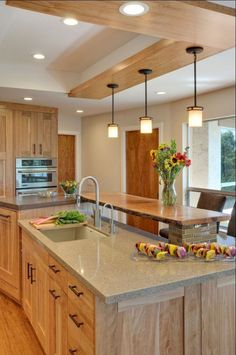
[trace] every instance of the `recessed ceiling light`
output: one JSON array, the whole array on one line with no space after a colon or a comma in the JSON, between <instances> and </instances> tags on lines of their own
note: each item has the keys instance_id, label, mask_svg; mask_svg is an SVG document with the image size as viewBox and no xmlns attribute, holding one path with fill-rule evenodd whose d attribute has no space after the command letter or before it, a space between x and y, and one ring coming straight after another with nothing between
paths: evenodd
<instances>
[{"instance_id":1,"label":"recessed ceiling light","mask_svg":"<svg viewBox=\"0 0 236 355\"><path fill-rule=\"evenodd\" d=\"M81 110L76 110L77 113L83 113L85 111Z\"/></svg>"},{"instance_id":2,"label":"recessed ceiling light","mask_svg":"<svg viewBox=\"0 0 236 355\"><path fill-rule=\"evenodd\" d=\"M45 59L45 55L44 55L40 53L35 53L37 54L33 54L33 57L36 59L40 60Z\"/></svg>"},{"instance_id":3,"label":"recessed ceiling light","mask_svg":"<svg viewBox=\"0 0 236 355\"><path fill-rule=\"evenodd\" d=\"M138 16L143 15L149 11L149 6L146 4L141 2L131 1L120 6L119 10L121 14L128 16Z\"/></svg>"},{"instance_id":4,"label":"recessed ceiling light","mask_svg":"<svg viewBox=\"0 0 236 355\"><path fill-rule=\"evenodd\" d=\"M64 24L70 26L74 26L78 24L78 20L74 18L64 18L63 21Z\"/></svg>"},{"instance_id":5,"label":"recessed ceiling light","mask_svg":"<svg viewBox=\"0 0 236 355\"><path fill-rule=\"evenodd\" d=\"M159 91L155 93L158 95L165 95L167 93L163 91Z\"/></svg>"},{"instance_id":6,"label":"recessed ceiling light","mask_svg":"<svg viewBox=\"0 0 236 355\"><path fill-rule=\"evenodd\" d=\"M27 101L32 101L32 98L30 97L24 97L24 100Z\"/></svg>"}]
</instances>

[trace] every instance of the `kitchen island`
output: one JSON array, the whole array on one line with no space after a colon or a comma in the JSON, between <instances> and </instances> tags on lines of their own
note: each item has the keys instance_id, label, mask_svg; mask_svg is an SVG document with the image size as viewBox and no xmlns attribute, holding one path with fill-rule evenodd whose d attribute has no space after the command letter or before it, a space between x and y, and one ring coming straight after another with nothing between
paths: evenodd
<instances>
[{"instance_id":1,"label":"kitchen island","mask_svg":"<svg viewBox=\"0 0 236 355\"><path fill-rule=\"evenodd\" d=\"M185 206L177 204L173 206L164 207L160 200L135 196L123 193L111 193L101 192L99 200L101 205L108 203L112 204L114 208L119 211L169 224L169 239L172 243L182 245L183 242L189 243L193 241L197 243L204 241L215 241L217 233L217 222L229 220L230 216L223 213ZM82 196L85 201L94 202L95 200L94 193L83 193Z\"/></svg>"},{"instance_id":2,"label":"kitchen island","mask_svg":"<svg viewBox=\"0 0 236 355\"><path fill-rule=\"evenodd\" d=\"M161 262L136 258L134 244L139 241L154 242L142 234L138 234L124 228L119 228L115 236L101 236L101 238L57 242L51 240L41 232L29 225L28 221L20 221L23 240L23 252L27 253L27 246L30 245L29 250L35 248L49 266L49 271L54 279L52 291L56 300L62 293L55 283L55 278L63 288L64 302L64 323L67 322L67 340L63 340L67 351L75 350L82 354L109 355L178 355L221 354L234 355L235 305L235 273L234 262L178 261L174 260ZM37 262L31 262L36 270L32 280L37 284L37 274L43 283L42 271L37 273ZM46 306L47 298L40 291L42 303ZM48 350L46 336L43 339L44 348ZM27 263L23 275L27 279ZM48 327L45 322L45 334Z\"/></svg>"}]
</instances>

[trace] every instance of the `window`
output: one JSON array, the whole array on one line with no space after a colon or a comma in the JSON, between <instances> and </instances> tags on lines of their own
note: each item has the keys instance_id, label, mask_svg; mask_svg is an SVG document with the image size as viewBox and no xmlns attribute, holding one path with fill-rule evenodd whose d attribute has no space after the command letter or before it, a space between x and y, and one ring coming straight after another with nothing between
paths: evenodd
<instances>
[{"instance_id":1,"label":"window","mask_svg":"<svg viewBox=\"0 0 236 355\"><path fill-rule=\"evenodd\" d=\"M235 192L236 148L235 125L235 117L227 117L229 118L224 118L209 120L204 122L202 127L198 128L190 128L188 132L188 139L190 147L190 156L192 160L192 164L189 170L188 183L189 187L199 191L197 192L190 192L189 199L189 204L192 206L196 206L200 193L201 189L217 190L219 192L225 191L228 196L224 211L227 213L231 213L235 198Z\"/></svg>"}]
</instances>

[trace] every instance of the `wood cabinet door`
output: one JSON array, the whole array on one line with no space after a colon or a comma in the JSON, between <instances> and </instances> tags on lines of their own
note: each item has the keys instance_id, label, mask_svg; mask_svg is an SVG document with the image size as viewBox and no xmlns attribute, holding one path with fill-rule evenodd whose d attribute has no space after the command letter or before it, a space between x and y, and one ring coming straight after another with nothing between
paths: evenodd
<instances>
[{"instance_id":1,"label":"wood cabinet door","mask_svg":"<svg viewBox=\"0 0 236 355\"><path fill-rule=\"evenodd\" d=\"M159 140L159 131L157 128L153 130L152 134L141 134L140 131L127 131L126 134L126 193L132 195L156 199L159 197L159 190L158 177L152 166L152 163L150 155L150 150L157 148ZM156 234L158 233L158 222L139 216L128 215L127 220L127 224L146 231Z\"/></svg>"},{"instance_id":2,"label":"wood cabinet door","mask_svg":"<svg viewBox=\"0 0 236 355\"><path fill-rule=\"evenodd\" d=\"M33 295L33 326L36 334L46 354L48 354L49 342L49 292L48 294L49 286L49 280L47 272L47 266L37 256L37 250L36 248L33 258L33 265L35 265L32 271L32 281L34 286Z\"/></svg>"},{"instance_id":3,"label":"wood cabinet door","mask_svg":"<svg viewBox=\"0 0 236 355\"><path fill-rule=\"evenodd\" d=\"M49 355L62 355L67 354L67 295L63 291L61 287L51 278L49 278Z\"/></svg>"},{"instance_id":4,"label":"wood cabinet door","mask_svg":"<svg viewBox=\"0 0 236 355\"><path fill-rule=\"evenodd\" d=\"M0 109L0 197L4 197L13 194L14 188L14 181L13 152L13 122L12 111L7 109Z\"/></svg>"},{"instance_id":5,"label":"wood cabinet door","mask_svg":"<svg viewBox=\"0 0 236 355\"><path fill-rule=\"evenodd\" d=\"M25 157L36 156L37 152L36 152L35 129L35 113L28 111L14 111L14 133L15 155L17 157Z\"/></svg>"},{"instance_id":6,"label":"wood cabinet door","mask_svg":"<svg viewBox=\"0 0 236 355\"><path fill-rule=\"evenodd\" d=\"M55 114L51 113L37 113L38 121L38 125L37 148L39 152L39 156L48 157L53 157L51 158L57 157L57 139L58 141L57 134L58 134L57 129L57 118Z\"/></svg>"},{"instance_id":7,"label":"wood cabinet door","mask_svg":"<svg viewBox=\"0 0 236 355\"><path fill-rule=\"evenodd\" d=\"M34 285L31 281L31 267L33 267L32 253L32 249L28 247L27 246L23 241L22 243L22 302L23 308L28 318L31 323L33 322L33 290Z\"/></svg>"},{"instance_id":8,"label":"wood cabinet door","mask_svg":"<svg viewBox=\"0 0 236 355\"><path fill-rule=\"evenodd\" d=\"M19 262L19 256L20 250L18 234L17 227L17 212L9 210L0 208L0 279L7 283L15 288L19 288L19 271L20 267ZM1 286L1 280L0 282L0 288Z\"/></svg>"}]
</instances>

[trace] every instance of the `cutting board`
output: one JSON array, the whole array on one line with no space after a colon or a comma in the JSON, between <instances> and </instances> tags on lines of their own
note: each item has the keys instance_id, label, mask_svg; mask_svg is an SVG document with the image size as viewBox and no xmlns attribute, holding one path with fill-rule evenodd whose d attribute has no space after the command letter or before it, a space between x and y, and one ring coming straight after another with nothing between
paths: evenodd
<instances>
[{"instance_id":1,"label":"cutting board","mask_svg":"<svg viewBox=\"0 0 236 355\"><path fill-rule=\"evenodd\" d=\"M76 224L74 223L62 225L56 225L53 223L48 223L37 225L33 223L30 222L33 227L39 230L50 229L61 228L59 229L64 228L66 228L74 226L78 226L87 225L87 222L77 223Z\"/></svg>"}]
</instances>

